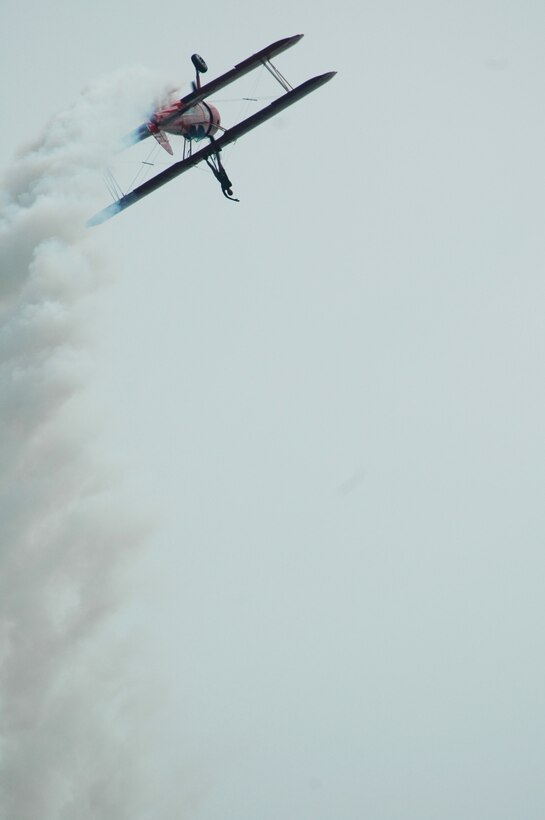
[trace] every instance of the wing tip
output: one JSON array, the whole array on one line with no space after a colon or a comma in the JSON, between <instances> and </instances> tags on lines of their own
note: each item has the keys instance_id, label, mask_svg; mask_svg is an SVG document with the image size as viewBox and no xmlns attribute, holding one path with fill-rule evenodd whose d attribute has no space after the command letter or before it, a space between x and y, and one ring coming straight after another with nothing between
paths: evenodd
<instances>
[{"instance_id":1,"label":"wing tip","mask_svg":"<svg viewBox=\"0 0 545 820\"><path fill-rule=\"evenodd\" d=\"M280 47L282 51L295 45L304 37L304 33L298 34L286 37L270 45L268 48L272 50L274 48L276 49Z\"/></svg>"},{"instance_id":2,"label":"wing tip","mask_svg":"<svg viewBox=\"0 0 545 820\"><path fill-rule=\"evenodd\" d=\"M118 213L123 209L118 200L92 216L86 221L86 227L93 227L103 223Z\"/></svg>"}]
</instances>

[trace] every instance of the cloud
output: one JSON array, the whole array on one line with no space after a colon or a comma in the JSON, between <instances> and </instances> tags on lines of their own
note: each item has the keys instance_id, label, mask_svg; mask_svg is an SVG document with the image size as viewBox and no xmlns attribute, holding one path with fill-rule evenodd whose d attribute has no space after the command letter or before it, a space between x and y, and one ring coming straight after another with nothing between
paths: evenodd
<instances>
[{"instance_id":1,"label":"cloud","mask_svg":"<svg viewBox=\"0 0 545 820\"><path fill-rule=\"evenodd\" d=\"M145 535L146 525L125 508L105 466L98 465L83 437L85 422L78 416L83 385L91 370L87 340L91 335L93 304L105 280L113 274L84 222L103 196L101 171L118 138L160 90L160 82L140 68L98 81L87 88L70 108L54 117L39 140L21 150L4 178L0 203L0 607L1 714L0 733L0 820L137 817L145 801L134 743L135 724L123 717L134 695L131 686L131 654L114 621L127 583L125 569Z\"/></svg>"}]
</instances>

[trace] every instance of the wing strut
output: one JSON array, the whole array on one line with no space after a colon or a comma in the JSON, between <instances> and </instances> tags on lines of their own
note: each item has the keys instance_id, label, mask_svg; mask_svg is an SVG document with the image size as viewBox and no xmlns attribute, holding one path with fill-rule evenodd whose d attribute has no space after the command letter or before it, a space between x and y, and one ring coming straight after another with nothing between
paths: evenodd
<instances>
[{"instance_id":1,"label":"wing strut","mask_svg":"<svg viewBox=\"0 0 545 820\"><path fill-rule=\"evenodd\" d=\"M284 89L287 93L294 88L275 66L267 59L263 59L262 62L265 67L271 74L280 84Z\"/></svg>"}]
</instances>

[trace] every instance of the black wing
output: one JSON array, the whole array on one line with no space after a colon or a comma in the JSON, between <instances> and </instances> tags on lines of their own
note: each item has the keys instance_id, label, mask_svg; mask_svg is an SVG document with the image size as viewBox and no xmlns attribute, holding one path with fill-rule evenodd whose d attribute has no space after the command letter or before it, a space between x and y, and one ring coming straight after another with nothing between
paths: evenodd
<instances>
[{"instance_id":1,"label":"black wing","mask_svg":"<svg viewBox=\"0 0 545 820\"><path fill-rule=\"evenodd\" d=\"M186 108L194 105L243 76L272 58L298 43L304 35L300 34L282 39L270 45L241 62L232 69L214 80L207 83L179 100Z\"/></svg>"}]
</instances>

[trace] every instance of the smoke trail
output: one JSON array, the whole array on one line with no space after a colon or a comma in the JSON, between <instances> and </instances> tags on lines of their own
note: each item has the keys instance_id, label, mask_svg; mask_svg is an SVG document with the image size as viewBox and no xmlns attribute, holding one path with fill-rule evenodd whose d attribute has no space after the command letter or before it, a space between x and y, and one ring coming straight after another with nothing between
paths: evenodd
<instances>
[{"instance_id":1,"label":"smoke trail","mask_svg":"<svg viewBox=\"0 0 545 820\"><path fill-rule=\"evenodd\" d=\"M92 458L92 448L82 444L88 433L77 406L90 368L86 337L90 335L93 298L107 276L95 242L83 225L103 194L99 172L115 141L134 121L138 108L134 88L146 105L158 88L157 81L140 71L101 81L85 91L71 109L54 117L41 140L21 152L5 177L0 204L0 708L0 820L34 820L142 817L144 796L135 789L140 776L135 759L128 761L128 743L136 745L121 715L131 697L124 690L128 668L121 639L116 640L110 618L120 599L125 564L142 538L141 525L122 509L105 471Z\"/></svg>"}]
</instances>

